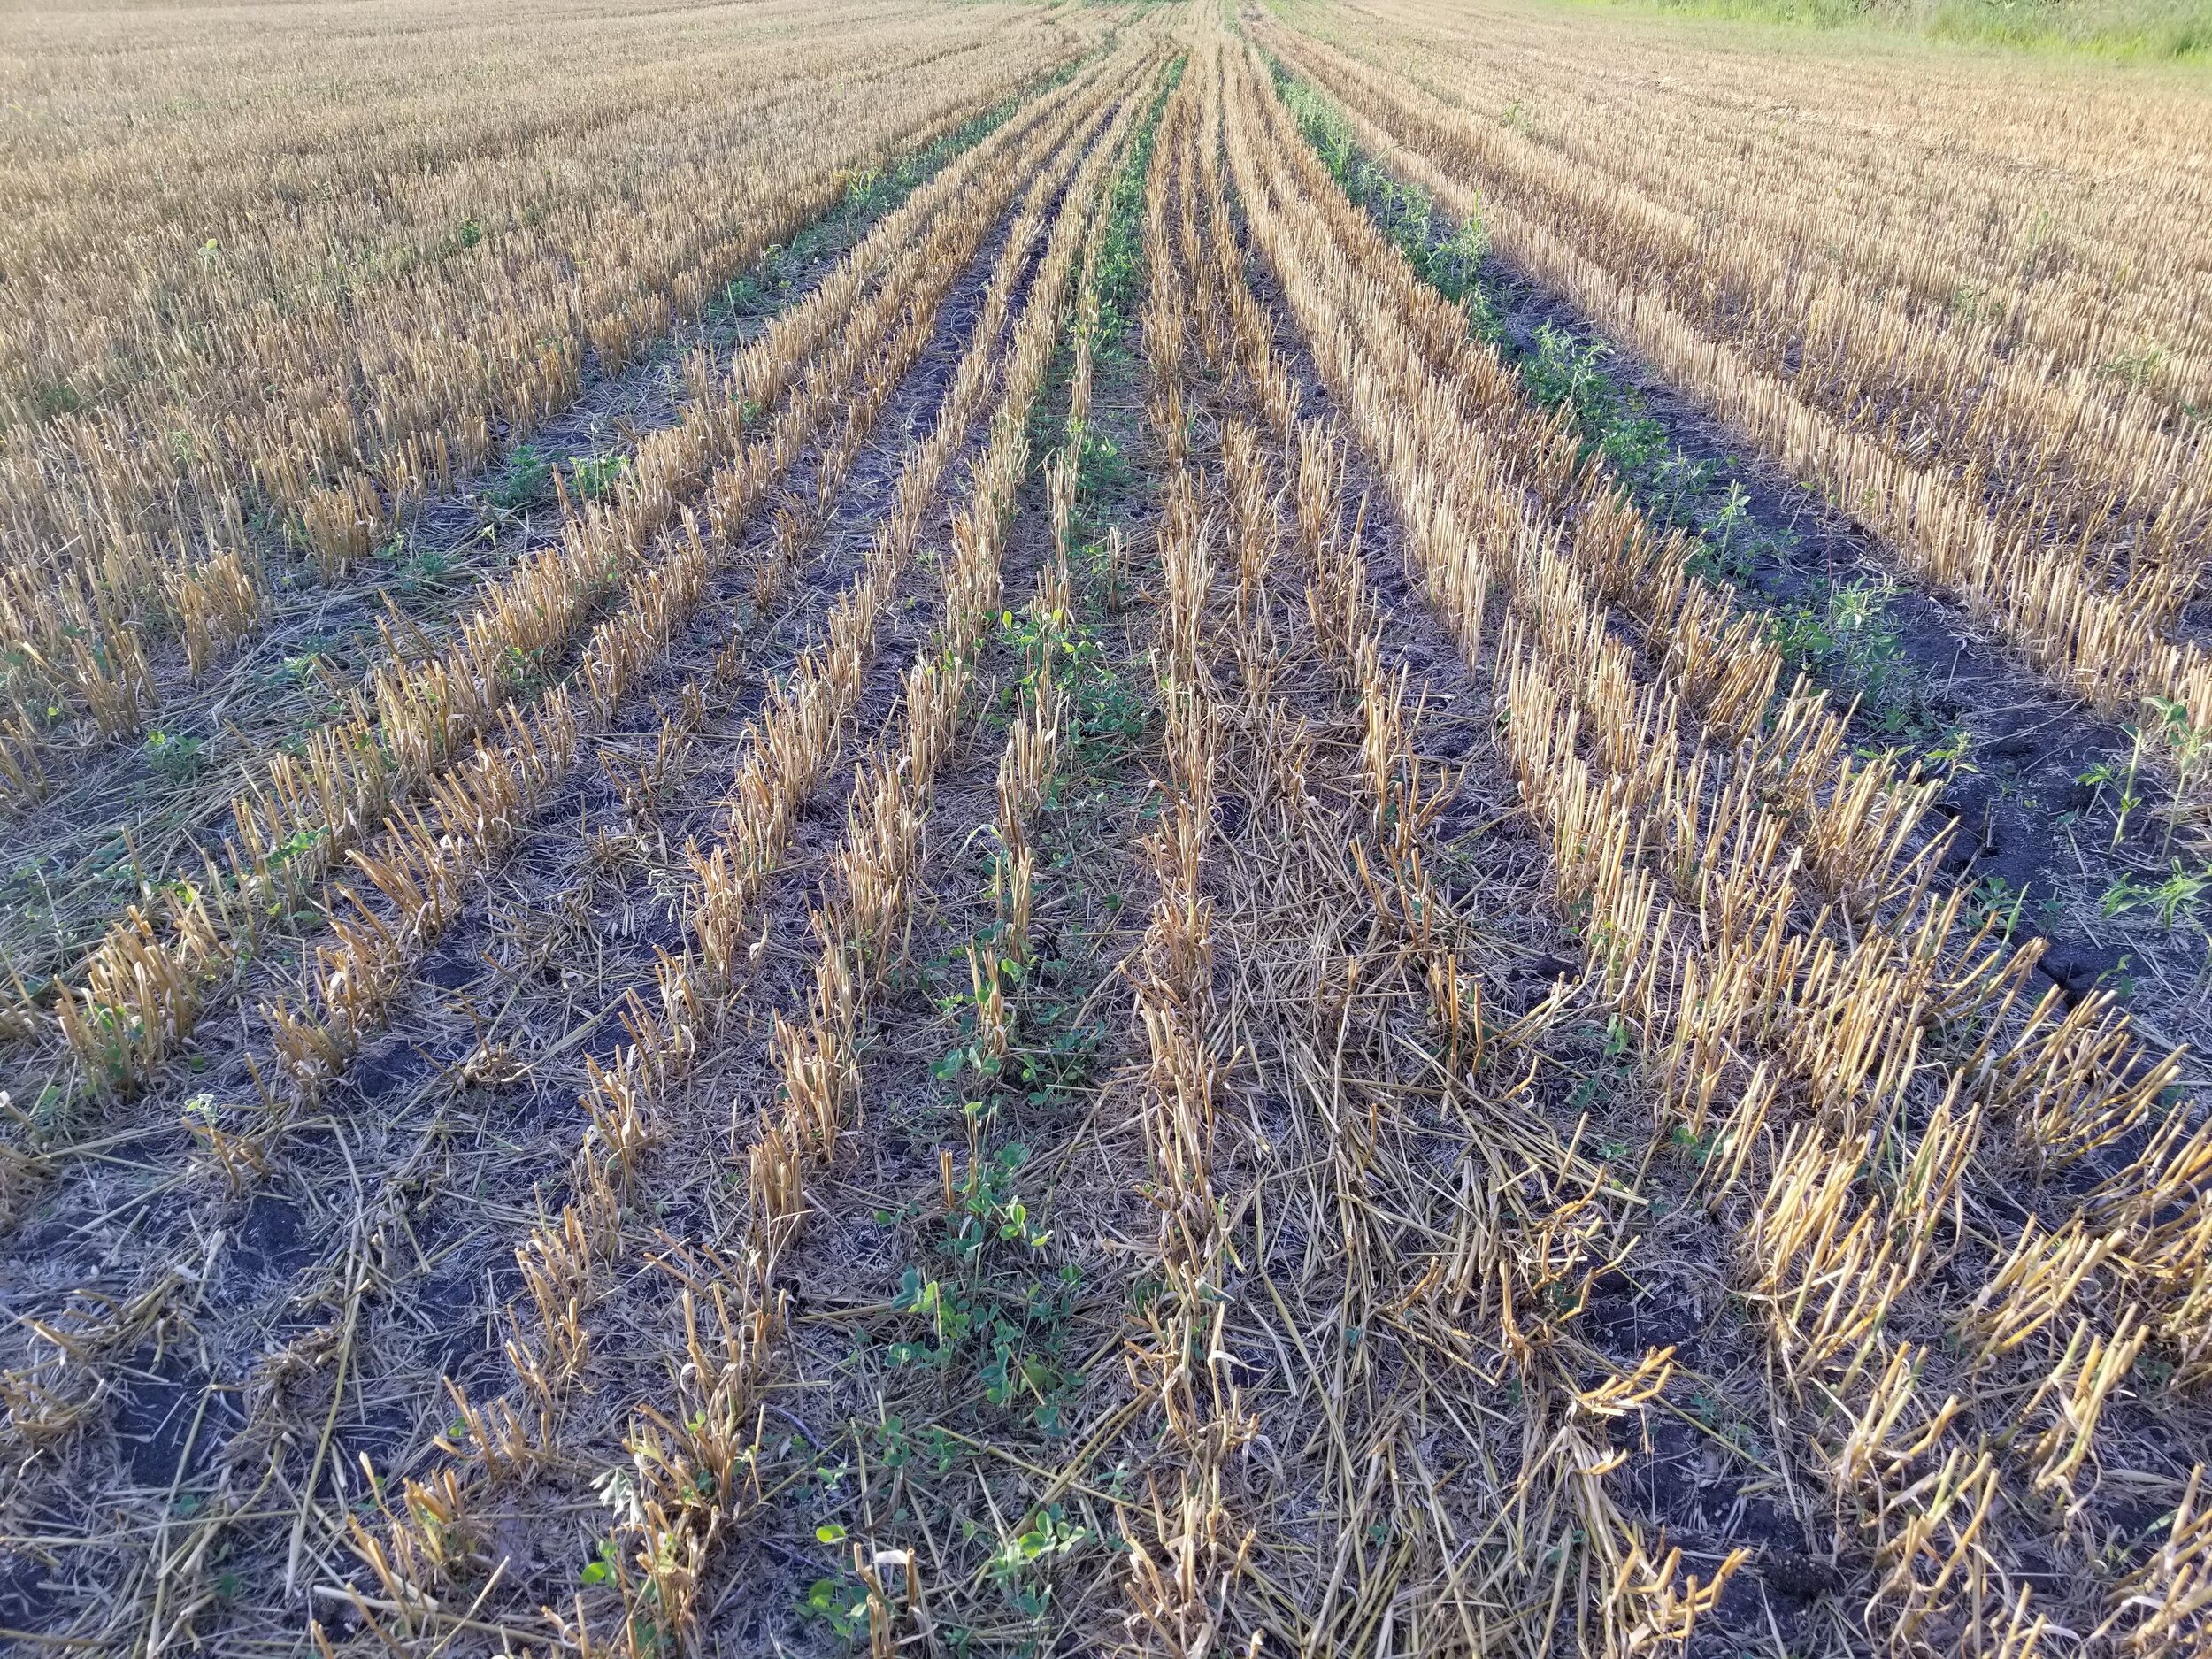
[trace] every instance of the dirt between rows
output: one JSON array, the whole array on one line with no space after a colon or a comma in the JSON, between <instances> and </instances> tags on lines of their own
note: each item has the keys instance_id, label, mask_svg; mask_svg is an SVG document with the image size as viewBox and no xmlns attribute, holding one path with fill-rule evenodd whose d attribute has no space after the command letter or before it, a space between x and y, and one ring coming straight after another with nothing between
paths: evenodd
<instances>
[{"instance_id":1,"label":"dirt between rows","mask_svg":"<svg viewBox=\"0 0 2212 1659\"><path fill-rule=\"evenodd\" d=\"M1818 611L1837 587L1861 582L1878 594L1922 734L1966 741L1934 810L1952 830L1940 865L1950 880L1982 893L1977 908L2011 918L2012 938L2046 941L2037 972L2071 1005L2101 989L2131 1006L2151 1047L2212 1048L2212 1003L2207 997L2208 935L2200 927L2167 928L2102 913L2101 901L2124 874L2154 870L2178 853L2204 864L2202 825L2177 806L2150 768L2138 772L2135 788L2147 799L2122 825L2114 809L2134 749L2131 733L2015 661L1951 600L1910 585L1876 535L1847 512L1794 480L1576 307L1493 254L1481 273L1513 352L1532 355L1545 326L1605 344L1604 373L1629 392L1633 411L1659 423L1667 449L1714 477L1698 506L1709 520L1725 483L1738 486L1756 555L1735 584L1751 605ZM1861 749L1878 751L1901 742L1863 700L1850 729ZM2115 776L2101 787L2083 779L2101 766ZM1832 688L1839 705L1855 695L1847 683Z\"/></svg>"},{"instance_id":2,"label":"dirt between rows","mask_svg":"<svg viewBox=\"0 0 2212 1659\"><path fill-rule=\"evenodd\" d=\"M1638 1163L1655 1117L1632 1065L1608 1043L1603 1007L1586 988L1564 1008L1539 1041L1532 1102L1560 1134L1618 1156L1618 1176L1653 1198L1633 1258L1598 1278L1568 1340L1586 1345L1586 1383L1632 1370L1652 1348L1672 1348L1676 1372L1663 1397L1621 1441L1631 1455L1615 1495L1631 1515L1687 1554L1690 1571L1704 1575L1736 1545L1754 1552L1697 1632L1696 1655L1732 1655L1776 1629L1786 1643L1811 1635L1847 1585L1847 1571L1760 1454L1771 1409L1761 1370L1761 1340L1730 1287L1731 1245L1719 1221L1686 1196L1693 1171L1664 1159ZM1347 472L1352 493L1367 500L1369 579L1386 611L1384 661L1406 669L1439 712L1423 722L1423 749L1462 770L1458 792L1437 824L1439 885L1493 957L1483 975L1502 1023L1530 1010L1564 977L1580 975L1583 942L1558 923L1550 892L1548 841L1525 812L1496 741L1493 656L1470 668L1409 577L1407 541L1369 460L1355 446ZM1275 319L1275 344L1300 382L1302 409L1316 413L1335 408L1268 265L1256 255L1247 260L1247 280ZM1455 1169L1440 1164L1432 1179L1455 1180Z\"/></svg>"}]
</instances>

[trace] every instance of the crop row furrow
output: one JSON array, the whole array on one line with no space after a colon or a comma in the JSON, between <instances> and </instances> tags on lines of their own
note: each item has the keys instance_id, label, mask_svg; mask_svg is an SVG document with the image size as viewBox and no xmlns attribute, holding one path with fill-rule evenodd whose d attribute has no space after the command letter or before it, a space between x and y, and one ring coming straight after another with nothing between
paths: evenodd
<instances>
[{"instance_id":1,"label":"crop row furrow","mask_svg":"<svg viewBox=\"0 0 2212 1659\"><path fill-rule=\"evenodd\" d=\"M188 1037L211 983L227 964L255 947L265 914L289 910L317 879L365 846L376 826L508 710L511 664L544 662L588 617L610 580L628 592L629 604L597 628L583 649L577 681L600 711L696 599L708 562L726 557L754 514L818 434L841 421L848 438L838 454L849 464L867 426L848 400L856 384L879 399L896 379L882 364L918 352L932 315L970 253L1004 207L1003 165L1045 153L1079 108L1084 80L1010 122L883 222L841 271L736 359L724 395L695 398L685 421L647 442L615 499L573 513L560 542L534 556L462 626L460 641L442 656L380 672L350 723L311 734L303 758L273 757L265 783L233 806L235 828L219 863L211 856L167 895L165 928L134 907L88 963L85 991L56 988L61 1028L96 1086L129 1090ZM748 408L780 411L757 436L742 435ZM787 542L804 538L803 510L779 527ZM683 503L703 495L704 536ZM893 358L873 360L892 337ZM548 705L556 727L565 705Z\"/></svg>"},{"instance_id":2,"label":"crop row furrow","mask_svg":"<svg viewBox=\"0 0 2212 1659\"><path fill-rule=\"evenodd\" d=\"M1575 463L1571 445L1517 406L1494 361L1471 361L1455 313L1419 289L1303 150L1253 70L1236 156L1248 212L1333 380L1351 401L1421 537L1432 593L1470 649L1479 649L1491 591L1504 597L1503 691L1512 752L1530 804L1554 830L1562 900L1580 908L1609 993L1646 1033L1675 1110L1701 1134L1724 1056L1738 1099L1724 1132L1714 1204L1787 1117L1798 1089L1812 1117L1793 1131L1745 1245L1771 1310L1773 1337L1810 1424L1863 1409L1867 1380L1895 1372L1878 1311L1963 1242L1946 1224L1960 1186L1997 1193L2016 1165L1983 1122L2055 1120L2095 1147L2153 1110L2170 1071L2111 1061L2125 1024L2094 1009L2061 1019L2054 995L2021 1020L2015 1007L2032 953L1996 953L1955 935L1959 901L1930 892L1928 860L1901 833L1924 802L1912 779L1871 776L1842 749L1832 717L1800 700L1761 730L1778 664ZM1877 1495L1876 1552L1892 1571L1877 1597L1905 1635L1932 1617L1993 1617L2026 1640L2014 1586L1983 1579L1970 1547L1996 1488L1989 1449L1955 1446L1956 1474L1973 1477L1964 1508L1936 1506L1912 1522ZM2075 1466L2102 1395L2075 1391L2076 1344L2051 1379L2074 1410L2039 1455L2055 1479ZM1835 1170L1813 1233L1777 1231L1824 1158ZM1885 1202L1853 1208L1854 1163L1872 1156ZM2185 1194L2186 1157L2155 1177L2154 1191ZM1677 738L1689 709L1700 714L1710 749ZM1707 1064L1683 1064L1691 1033L1711 1034ZM1831 1465L1844 1489L1868 1472L1845 1454ZM1852 1285L1852 1300L1805 1302L1815 1286ZM1833 1257L1778 1244L1818 1237ZM1354 306L1370 320L1358 337L1343 326ZM1936 1411L1930 1444L1956 1411ZM1624 623L1642 655L1612 637ZM2107 1063L2079 1065L2083 1045Z\"/></svg>"},{"instance_id":3,"label":"crop row furrow","mask_svg":"<svg viewBox=\"0 0 2212 1659\"><path fill-rule=\"evenodd\" d=\"M2143 717L2185 795L2203 785L2204 732L2212 731L2212 657L2176 630L2180 611L2200 580L2208 502L2187 422L2176 427L2149 398L2131 400L2128 412L2052 409L2050 389L2022 390L2016 426L1974 439L1989 454L1960 460L1933 454L1927 438L1822 392L1819 376L1803 366L1792 375L1755 353L1740 319L1692 317L1634 250L1604 242L1620 216L1582 201L1497 193L1495 167L1467 165L1464 129L1411 111L1405 89L1279 33L1266 37L1288 63L1337 94L1363 144L1427 188L1456 218L1480 225L1515 262L1574 302L1809 486L1824 493L1878 533L1919 580L1956 600L1977 625L1995 631L2024 662L2114 718ZM1960 347L1936 334L1923 348L1937 353L1904 398L1909 411L1972 407L1956 394L1991 359L1985 342ZM2068 480L2035 464L2016 485L1991 469L2032 439L2042 453L2083 464L2109 457L2110 475ZM1893 349L1894 319L1885 319L1872 341L1825 342L1857 374Z\"/></svg>"}]
</instances>

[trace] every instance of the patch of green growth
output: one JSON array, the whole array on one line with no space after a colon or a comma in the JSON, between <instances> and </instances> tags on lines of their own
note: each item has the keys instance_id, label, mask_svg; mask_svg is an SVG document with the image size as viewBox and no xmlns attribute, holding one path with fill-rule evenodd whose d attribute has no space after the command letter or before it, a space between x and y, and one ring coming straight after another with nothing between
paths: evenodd
<instances>
[{"instance_id":1,"label":"patch of green growth","mask_svg":"<svg viewBox=\"0 0 2212 1659\"><path fill-rule=\"evenodd\" d=\"M1605 440L1618 418L1625 399L1600 365L1613 355L1610 346L1601 341L1578 342L1571 334L1546 321L1534 330L1535 349L1521 358L1518 365L1525 388L1532 402L1544 408L1565 407L1586 444Z\"/></svg>"},{"instance_id":2,"label":"patch of green growth","mask_svg":"<svg viewBox=\"0 0 2212 1659\"><path fill-rule=\"evenodd\" d=\"M204 741L198 737L176 733L157 728L150 733L144 747L154 772L173 785L186 785L200 775L211 763Z\"/></svg>"},{"instance_id":3,"label":"patch of green growth","mask_svg":"<svg viewBox=\"0 0 2212 1659\"><path fill-rule=\"evenodd\" d=\"M552 498L552 468L550 461L535 445L522 442L510 451L503 472L486 488L485 499L495 510L503 513L516 513L549 503Z\"/></svg>"},{"instance_id":4,"label":"patch of green growth","mask_svg":"<svg viewBox=\"0 0 2212 1659\"><path fill-rule=\"evenodd\" d=\"M1097 1056L1107 1032L1103 1023L1072 1024L1075 1009L1067 1003L1052 1003L1035 1010L1033 1041L1013 1052L1026 1100L1033 1106L1046 1104L1056 1096L1080 1094L1093 1080Z\"/></svg>"},{"instance_id":5,"label":"patch of green growth","mask_svg":"<svg viewBox=\"0 0 2212 1659\"><path fill-rule=\"evenodd\" d=\"M1787 561L1788 541L1763 532L1751 517L1749 495L1734 477L1721 484L1727 469L1711 459L1693 457L1669 442L1664 426L1648 412L1640 394L1605 369L1613 349L1604 341L1581 339L1548 321L1534 329L1530 350L1505 355L1518 372L1530 400L1540 407L1566 409L1585 455L1599 458L1655 528L1691 531L1696 537L1692 560L1699 573L1742 585L1763 553Z\"/></svg>"},{"instance_id":6,"label":"patch of green growth","mask_svg":"<svg viewBox=\"0 0 2212 1659\"><path fill-rule=\"evenodd\" d=\"M519 646L511 646L499 661L499 673L509 695L518 699L530 698L547 686L549 680L540 651L526 651Z\"/></svg>"},{"instance_id":7,"label":"patch of green growth","mask_svg":"<svg viewBox=\"0 0 2212 1659\"><path fill-rule=\"evenodd\" d=\"M1575 1034L1585 1041L1593 1051L1591 1060L1569 1103L1569 1111L1578 1113L1592 1109L1627 1087L1634 1071L1637 1034L1624 1018L1617 1013L1609 1016L1604 1027L1581 1027Z\"/></svg>"},{"instance_id":8,"label":"patch of green growth","mask_svg":"<svg viewBox=\"0 0 2212 1659\"><path fill-rule=\"evenodd\" d=\"M1760 1438L1743 1414L1719 1396L1701 1386L1691 1394L1688 1403L1691 1412L1712 1437L1751 1462L1757 1463L1763 1460L1764 1449Z\"/></svg>"},{"instance_id":9,"label":"patch of green growth","mask_svg":"<svg viewBox=\"0 0 2212 1659\"><path fill-rule=\"evenodd\" d=\"M628 458L619 452L611 452L596 457L574 458L569 463L573 492L580 500L594 501L610 496L628 467Z\"/></svg>"},{"instance_id":10,"label":"patch of green growth","mask_svg":"<svg viewBox=\"0 0 2212 1659\"><path fill-rule=\"evenodd\" d=\"M742 272L726 284L714 309L723 313L738 316L753 315L772 308L768 297L771 285L764 267ZM772 252L764 257L773 257Z\"/></svg>"},{"instance_id":11,"label":"patch of green growth","mask_svg":"<svg viewBox=\"0 0 2212 1659\"><path fill-rule=\"evenodd\" d=\"M1110 662L1100 626L1087 618L1070 618L1049 630L1028 612L1002 616L1002 635L1021 656L1025 671L1000 688L996 713L1009 719L1037 680L1042 649L1057 635L1052 673L1065 701L1066 719L1062 728L1062 742L1079 777L1094 777L1128 758L1144 741L1154 718L1149 704ZM1095 574L1102 558L1102 549L1086 548L1081 561ZM1048 808L1057 803L1063 780L1056 780L1046 799Z\"/></svg>"},{"instance_id":12,"label":"patch of green growth","mask_svg":"<svg viewBox=\"0 0 2212 1659\"><path fill-rule=\"evenodd\" d=\"M1160 111L1184 70L1185 59L1179 58L1171 67L1165 85L1133 139L1127 161L1115 178L1108 199L1108 227L1101 248L1096 290L1100 313L1099 330L1092 343L1095 358L1102 359L1126 349L1125 339L1141 297L1144 266L1142 211L1145 182L1156 135Z\"/></svg>"},{"instance_id":13,"label":"patch of green growth","mask_svg":"<svg viewBox=\"0 0 2212 1659\"><path fill-rule=\"evenodd\" d=\"M1655 12L1830 30L1862 30L2056 53L2085 53L2120 58L2197 59L2212 54L2212 6L2204 0L1612 0Z\"/></svg>"},{"instance_id":14,"label":"patch of green growth","mask_svg":"<svg viewBox=\"0 0 2212 1659\"><path fill-rule=\"evenodd\" d=\"M407 534L395 534L375 550L375 558L396 568L396 585L403 592L413 594L441 585L457 565L457 557L451 549L441 547L415 547Z\"/></svg>"},{"instance_id":15,"label":"patch of green growth","mask_svg":"<svg viewBox=\"0 0 2212 1659\"><path fill-rule=\"evenodd\" d=\"M1503 330L1502 303L1485 265L1489 244L1478 215L1453 227L1419 187L1398 181L1361 151L1345 113L1323 91L1275 64L1275 83L1304 136L1348 194L1396 246L1425 282L1466 311L1471 333L1491 343L1519 377L1528 398L1540 408L1565 410L1586 457L1598 457L1653 526L1693 534L1692 567L1702 575L1743 586L1763 556L1788 563L1793 538L1763 531L1753 519L1747 491L1717 463L1691 457L1669 442L1664 426L1649 413L1639 394L1607 367L1613 349L1602 340L1581 338L1551 322L1538 325L1527 347L1517 347Z\"/></svg>"},{"instance_id":16,"label":"patch of green growth","mask_svg":"<svg viewBox=\"0 0 2212 1659\"><path fill-rule=\"evenodd\" d=\"M2180 921L2197 922L2208 894L2212 892L2212 864L2190 871L2180 858L2174 858L2165 878L2154 881L2139 878L2133 872L2122 874L2100 898L2100 910L2107 918L2116 918L2139 909L2151 909L2163 929L2170 933Z\"/></svg>"},{"instance_id":17,"label":"patch of green growth","mask_svg":"<svg viewBox=\"0 0 2212 1659\"><path fill-rule=\"evenodd\" d=\"M1020 1532L1005 1541L991 1560L989 1571L1017 1612L1031 1619L1041 1618L1048 1607L1052 1592L1050 1571L1091 1538L1087 1528L1069 1524L1060 1505L1054 1504L1038 1512Z\"/></svg>"},{"instance_id":18,"label":"patch of green growth","mask_svg":"<svg viewBox=\"0 0 2212 1659\"><path fill-rule=\"evenodd\" d=\"M400 574L399 585L403 590L411 594L440 585L453 573L457 565L456 557L450 549L441 548L424 548L418 550Z\"/></svg>"},{"instance_id":19,"label":"patch of green growth","mask_svg":"<svg viewBox=\"0 0 2212 1659\"><path fill-rule=\"evenodd\" d=\"M974 1366L989 1404L1022 1413L1048 1435L1064 1432L1064 1413L1081 1385L1065 1354L1070 1318L1083 1286L1081 1271L1071 1260L1053 1267L1046 1252L1053 1235L1035 1222L1015 1185L1028 1156L1025 1147L1015 1142L987 1155L972 1153L964 1176L948 1189L949 1205L930 1230L931 1263L907 1264L893 1302L909 1333L889 1346L895 1364L944 1371L961 1362Z\"/></svg>"},{"instance_id":20,"label":"patch of green growth","mask_svg":"<svg viewBox=\"0 0 2212 1659\"><path fill-rule=\"evenodd\" d=\"M995 1025L987 1012L992 1002L991 990L979 981L956 987L937 997L940 1012L952 1021L957 1033L953 1047L933 1062L932 1072L940 1083L957 1084L964 1075L972 1074L987 1088L997 1083L1018 1027L1018 1001L1011 994L1017 991L1027 969L1013 956L999 957L986 949L983 967L1004 998L1002 1022Z\"/></svg>"},{"instance_id":21,"label":"patch of green growth","mask_svg":"<svg viewBox=\"0 0 2212 1659\"><path fill-rule=\"evenodd\" d=\"M891 1471L919 1466L941 1478L961 1463L966 1453L960 1440L933 1424L910 1430L902 1417L890 1413L876 1422L863 1422L860 1429L876 1442L878 1462ZM887 1212L879 1211L875 1219L887 1225L895 1218Z\"/></svg>"},{"instance_id":22,"label":"patch of green growth","mask_svg":"<svg viewBox=\"0 0 2212 1659\"><path fill-rule=\"evenodd\" d=\"M43 422L78 412L83 408L85 400L65 380L39 382L32 388L29 396L30 411L34 421Z\"/></svg>"},{"instance_id":23,"label":"patch of green growth","mask_svg":"<svg viewBox=\"0 0 2212 1659\"><path fill-rule=\"evenodd\" d=\"M846 1642L857 1642L867 1638L869 1624L869 1597L865 1586L847 1573L816 1579L800 1603L800 1610L805 1616L827 1625L834 1635Z\"/></svg>"},{"instance_id":24,"label":"patch of green growth","mask_svg":"<svg viewBox=\"0 0 2212 1659\"><path fill-rule=\"evenodd\" d=\"M2019 922L2028 896L2024 889L2015 889L2005 877L1993 874L1981 879L1967 895L1964 910L1966 926L1977 930L1987 926L1997 941L2010 940Z\"/></svg>"},{"instance_id":25,"label":"patch of green growth","mask_svg":"<svg viewBox=\"0 0 2212 1659\"><path fill-rule=\"evenodd\" d=\"M1062 70L1037 87L1010 96L924 146L881 165L862 168L849 175L834 208L800 228L787 242L769 246L752 266L731 280L709 308L710 316L747 317L762 315L780 308L806 266L850 246L867 226L900 205L912 191L1010 118L1031 96L1064 81L1071 71Z\"/></svg>"},{"instance_id":26,"label":"patch of green growth","mask_svg":"<svg viewBox=\"0 0 2212 1659\"><path fill-rule=\"evenodd\" d=\"M1770 638L1789 668L1861 698L1863 713L1881 737L1924 738L1933 734L1923 681L1907 657L1890 606L1895 586L1886 579L1827 582L1816 601L1777 606L1770 623Z\"/></svg>"},{"instance_id":27,"label":"patch of green growth","mask_svg":"<svg viewBox=\"0 0 2212 1659\"><path fill-rule=\"evenodd\" d=\"M1088 505L1116 502L1126 495L1133 478L1132 469L1118 442L1110 434L1088 426L1081 435L1076 459L1076 481L1078 495Z\"/></svg>"},{"instance_id":28,"label":"patch of green growth","mask_svg":"<svg viewBox=\"0 0 2212 1659\"><path fill-rule=\"evenodd\" d=\"M1296 78L1279 63L1271 66L1278 90L1306 139L1338 182L1409 260L1422 279L1447 298L1467 309L1477 333L1494 340L1497 330L1494 305L1481 280L1481 269L1490 251L1486 232L1479 216L1470 216L1455 227L1446 226L1429 193L1417 184L1396 179L1361 152L1348 118L1317 88Z\"/></svg>"}]
</instances>

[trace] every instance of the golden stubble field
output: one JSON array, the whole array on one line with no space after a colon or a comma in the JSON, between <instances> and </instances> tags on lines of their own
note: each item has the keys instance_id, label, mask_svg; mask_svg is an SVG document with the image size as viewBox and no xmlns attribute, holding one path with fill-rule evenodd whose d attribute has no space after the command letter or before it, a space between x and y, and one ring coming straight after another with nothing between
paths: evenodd
<instances>
[{"instance_id":1,"label":"golden stubble field","mask_svg":"<svg viewBox=\"0 0 2212 1659\"><path fill-rule=\"evenodd\" d=\"M2204 1115L2212 775L2212 89L2194 69L1512 0L483 6L19 7L0 52L0 1639L25 1653L1240 1655L2187 1655L2212 1638L2212 1132Z\"/></svg>"}]
</instances>

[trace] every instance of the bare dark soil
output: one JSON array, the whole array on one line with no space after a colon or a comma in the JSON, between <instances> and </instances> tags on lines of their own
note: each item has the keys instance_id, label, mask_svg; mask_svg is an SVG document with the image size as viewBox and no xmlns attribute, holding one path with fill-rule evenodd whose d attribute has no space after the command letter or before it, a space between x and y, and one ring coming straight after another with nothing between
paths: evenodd
<instances>
[{"instance_id":1,"label":"bare dark soil","mask_svg":"<svg viewBox=\"0 0 2212 1659\"><path fill-rule=\"evenodd\" d=\"M1840 508L1799 484L1560 296L1492 261L1497 273L1486 287L1498 299L1506 342L1517 357L1533 355L1542 326L1605 343L1604 373L1629 392L1635 411L1658 423L1668 450L1713 477L1693 511L1707 528L1728 483L1740 488L1753 559L1727 572L1751 602L1783 611L1820 611L1836 589L1856 583L1878 598L1882 685L1871 691L1847 672L1830 683L1839 703L1860 697L1853 729L1863 748L1880 750L1903 742L1960 752L1936 810L1955 826L1942 864L1947 876L1985 895L1985 906L2013 918L2012 936L2048 941L2038 972L2072 1003L2101 988L2135 1004L2150 1035L2204 1048L2212 1015L2202 991L2208 940L2200 928L2148 929L2097 913L2097 901L2123 873L2155 870L2169 855L2196 849L2193 824L2176 833L2154 772L2142 770L2136 787L2147 802L2117 826L2118 782L2100 787L2081 780L2095 766L2126 774L2132 734L2013 660L1951 601L1903 583L1878 538Z\"/></svg>"}]
</instances>

